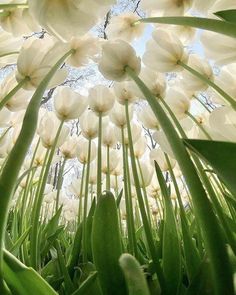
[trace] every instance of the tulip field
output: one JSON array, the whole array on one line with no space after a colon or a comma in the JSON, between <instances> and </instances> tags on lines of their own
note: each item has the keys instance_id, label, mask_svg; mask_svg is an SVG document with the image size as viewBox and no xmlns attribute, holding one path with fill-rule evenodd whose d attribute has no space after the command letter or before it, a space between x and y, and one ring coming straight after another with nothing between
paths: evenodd
<instances>
[{"instance_id":1,"label":"tulip field","mask_svg":"<svg viewBox=\"0 0 236 295\"><path fill-rule=\"evenodd\" d=\"M230 0L49 0L0 0L0 295L236 295L236 0Z\"/></svg>"}]
</instances>

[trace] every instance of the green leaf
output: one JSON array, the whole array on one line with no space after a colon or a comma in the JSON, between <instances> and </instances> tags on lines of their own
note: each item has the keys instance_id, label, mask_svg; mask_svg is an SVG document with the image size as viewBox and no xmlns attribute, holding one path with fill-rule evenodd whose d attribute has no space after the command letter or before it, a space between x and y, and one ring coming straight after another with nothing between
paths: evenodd
<instances>
[{"instance_id":1,"label":"green leaf","mask_svg":"<svg viewBox=\"0 0 236 295\"><path fill-rule=\"evenodd\" d=\"M193 27L211 31L226 35L232 37L236 38L236 24L224 21L208 18L196 17L175 16L171 17L156 17L140 19L139 21L145 23L155 23L172 24Z\"/></svg>"},{"instance_id":2,"label":"green leaf","mask_svg":"<svg viewBox=\"0 0 236 295\"><path fill-rule=\"evenodd\" d=\"M218 175L225 183L225 184L232 193L232 194L236 195L235 166L236 168L236 144L229 142L212 141L202 140L195 140L185 139L184 142L187 147L191 150L195 152L198 156L205 160L215 171Z\"/></svg>"},{"instance_id":3,"label":"green leaf","mask_svg":"<svg viewBox=\"0 0 236 295\"><path fill-rule=\"evenodd\" d=\"M30 295L34 294L41 295L55 295L57 294L37 272L31 268L27 267L23 264L15 257L11 254L8 251L4 250L4 254L3 269L4 279L11 290L12 290L13 294L22 295Z\"/></svg>"},{"instance_id":4,"label":"green leaf","mask_svg":"<svg viewBox=\"0 0 236 295\"><path fill-rule=\"evenodd\" d=\"M119 260L119 263L123 271L125 277L129 292L128 294L131 295L150 295L146 279L139 263L138 262L132 255L128 254L122 254L122 255Z\"/></svg>"},{"instance_id":5,"label":"green leaf","mask_svg":"<svg viewBox=\"0 0 236 295\"><path fill-rule=\"evenodd\" d=\"M92 233L92 246L94 261L94 263L98 272L98 276L102 290L104 295L123 295L127 294L124 277L120 267L118 263L119 258L122 254L122 250L120 234L119 228L118 217L116 202L114 196L109 192L105 192L99 199L95 210Z\"/></svg>"},{"instance_id":6,"label":"green leaf","mask_svg":"<svg viewBox=\"0 0 236 295\"><path fill-rule=\"evenodd\" d=\"M89 291L96 280L97 276L97 272L96 271L92 273L91 273L89 277L83 282L79 288L79 289L72 293L72 295L83 295L87 292L89 292Z\"/></svg>"},{"instance_id":7,"label":"green leaf","mask_svg":"<svg viewBox=\"0 0 236 295\"><path fill-rule=\"evenodd\" d=\"M31 228L31 225L29 228L25 230L25 231L12 246L9 250L9 251L15 255L16 255L20 247L25 240L28 235Z\"/></svg>"},{"instance_id":8,"label":"green leaf","mask_svg":"<svg viewBox=\"0 0 236 295\"><path fill-rule=\"evenodd\" d=\"M181 278L181 252L180 241L179 239L177 225L172 204L166 183L160 168L155 161L155 167L157 176L160 186L161 190L164 200L164 216L165 216L164 220L163 241L163 249L162 247L163 252L162 256L163 260L163 270L166 280L167 284L168 294L177 294L180 286Z\"/></svg>"},{"instance_id":9,"label":"green leaf","mask_svg":"<svg viewBox=\"0 0 236 295\"><path fill-rule=\"evenodd\" d=\"M119 194L116 200L117 207L119 208L123 193L123 189L122 189Z\"/></svg>"},{"instance_id":10,"label":"green leaf","mask_svg":"<svg viewBox=\"0 0 236 295\"><path fill-rule=\"evenodd\" d=\"M236 25L236 10L234 9L230 10L219 11L215 13L214 14L220 18L228 22L235 23Z\"/></svg>"}]
</instances>

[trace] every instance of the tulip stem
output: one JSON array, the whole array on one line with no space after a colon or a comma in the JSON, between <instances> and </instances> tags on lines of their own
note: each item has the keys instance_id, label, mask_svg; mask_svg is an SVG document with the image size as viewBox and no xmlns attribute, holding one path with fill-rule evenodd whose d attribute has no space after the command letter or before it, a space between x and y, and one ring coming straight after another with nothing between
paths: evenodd
<instances>
[{"instance_id":1,"label":"tulip stem","mask_svg":"<svg viewBox=\"0 0 236 295\"><path fill-rule=\"evenodd\" d=\"M187 111L186 113L191 120L197 125L204 134L208 140L212 140L212 139L211 137L205 129L198 121L191 113Z\"/></svg>"},{"instance_id":2,"label":"tulip stem","mask_svg":"<svg viewBox=\"0 0 236 295\"><path fill-rule=\"evenodd\" d=\"M63 183L63 175L65 166L67 159L68 158L64 158L64 159L60 168L58 176L57 189L56 201L55 210L55 214L58 211L59 207L59 203L60 193Z\"/></svg>"},{"instance_id":3,"label":"tulip stem","mask_svg":"<svg viewBox=\"0 0 236 295\"><path fill-rule=\"evenodd\" d=\"M123 163L123 169L124 193L126 210L127 214L126 213L127 223L128 237L129 249L130 253L137 257L137 246L135 233L134 218L133 210L132 205L131 192L129 179L128 160L128 154L127 150L128 150L127 146L125 143L124 133L124 129L122 126L121 130L122 140Z\"/></svg>"},{"instance_id":4,"label":"tulip stem","mask_svg":"<svg viewBox=\"0 0 236 295\"><path fill-rule=\"evenodd\" d=\"M80 220L82 220L82 200L83 190L84 184L85 168L86 164L84 163L82 168L82 172L81 181L80 188L79 201L78 216L78 225L80 224Z\"/></svg>"},{"instance_id":5,"label":"tulip stem","mask_svg":"<svg viewBox=\"0 0 236 295\"><path fill-rule=\"evenodd\" d=\"M108 145L107 147L107 151L106 149L107 155L107 165L106 180L106 190L108 190L109 192L110 188L110 149Z\"/></svg>"},{"instance_id":6,"label":"tulip stem","mask_svg":"<svg viewBox=\"0 0 236 295\"><path fill-rule=\"evenodd\" d=\"M40 260L39 249L38 245L40 245L39 236L39 226L40 214L43 200L45 187L47 182L49 172L56 148L57 144L63 125L64 121L61 121L61 122L58 129L52 146L50 150L48 158L44 172L41 184L39 184L37 192L35 196L34 205L34 212L32 220L32 224L31 245L31 259L32 267L33 267L37 270L40 264Z\"/></svg>"},{"instance_id":7,"label":"tulip stem","mask_svg":"<svg viewBox=\"0 0 236 295\"><path fill-rule=\"evenodd\" d=\"M140 19L133 24L144 23L156 23L171 24L184 26L188 26L202 29L226 35L232 37L236 38L236 24L229 22L214 19L198 17L197 17L172 16L174 17L156 17L146 18Z\"/></svg>"},{"instance_id":8,"label":"tulip stem","mask_svg":"<svg viewBox=\"0 0 236 295\"><path fill-rule=\"evenodd\" d=\"M92 139L91 138L89 139L88 152L87 164L86 175L85 186L84 205L83 219L82 228L83 226L82 234L83 252L83 263L86 263L87 261L87 242L86 225L87 211L89 188L89 183L90 167L91 153L91 149Z\"/></svg>"},{"instance_id":9,"label":"tulip stem","mask_svg":"<svg viewBox=\"0 0 236 295\"><path fill-rule=\"evenodd\" d=\"M13 3L9 4L0 4L0 10L7 9L22 8L28 8L28 4L26 3Z\"/></svg>"},{"instance_id":10,"label":"tulip stem","mask_svg":"<svg viewBox=\"0 0 236 295\"><path fill-rule=\"evenodd\" d=\"M163 292L164 293L165 293L166 287L166 283L164 275L162 270L160 264L158 257L157 252L151 230L150 225L146 211L144 202L140 185L139 180L138 173L136 165L134 149L132 142L132 133L130 123L128 105L128 100L125 105L127 128L129 141L129 145L132 170L134 179L138 202L143 223L144 230L146 237L148 245L149 250L153 261L154 268L156 273ZM128 66L126 70L129 75L131 70L133 75L135 75L133 71L132 71Z\"/></svg>"},{"instance_id":11,"label":"tulip stem","mask_svg":"<svg viewBox=\"0 0 236 295\"><path fill-rule=\"evenodd\" d=\"M236 112L236 102L234 98L229 95L222 89L209 79L207 78L203 75L194 69L183 62L182 61L178 61L179 66L180 65L189 72L193 75L200 79L201 80L206 83L210 86L224 98L233 108Z\"/></svg>"},{"instance_id":12,"label":"tulip stem","mask_svg":"<svg viewBox=\"0 0 236 295\"><path fill-rule=\"evenodd\" d=\"M0 102L0 112L3 108L14 95L20 90L27 81L29 81L29 77L26 77L18 83Z\"/></svg>"},{"instance_id":13,"label":"tulip stem","mask_svg":"<svg viewBox=\"0 0 236 295\"><path fill-rule=\"evenodd\" d=\"M27 108L24 118L22 127L19 135L16 142L9 155L1 174L0 181L0 194L1 198L0 215L0 283L3 279L3 249L5 233L11 197L14 190L18 175L26 155L29 147L33 139L37 126L38 116L38 112L40 107L40 103L44 93L50 81L56 72L60 67L65 60L74 51L71 50L64 55L63 55L51 69L42 81L36 90Z\"/></svg>"},{"instance_id":14,"label":"tulip stem","mask_svg":"<svg viewBox=\"0 0 236 295\"><path fill-rule=\"evenodd\" d=\"M102 113L99 113L99 118L98 141L98 147L97 164L97 199L100 198L102 189L102 153L101 149L102 145Z\"/></svg>"},{"instance_id":15,"label":"tulip stem","mask_svg":"<svg viewBox=\"0 0 236 295\"><path fill-rule=\"evenodd\" d=\"M128 65L126 69L127 74L134 80L144 95L161 125L162 128L169 142L185 178L188 187L192 197L196 219L201 227L202 232L207 254L209 255L210 263L210 267L213 278L215 292L217 295L224 294L234 294L232 272L230 263L221 229L210 202L192 161L183 143L170 120L155 97L143 82Z\"/></svg>"}]
</instances>

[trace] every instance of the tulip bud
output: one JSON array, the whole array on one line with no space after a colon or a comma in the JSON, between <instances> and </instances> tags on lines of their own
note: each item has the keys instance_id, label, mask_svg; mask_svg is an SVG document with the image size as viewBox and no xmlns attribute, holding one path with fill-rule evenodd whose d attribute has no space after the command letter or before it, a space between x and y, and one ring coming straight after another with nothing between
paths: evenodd
<instances>
[{"instance_id":1,"label":"tulip bud","mask_svg":"<svg viewBox=\"0 0 236 295\"><path fill-rule=\"evenodd\" d=\"M137 57L134 49L127 42L120 40L116 40L114 41L109 41L105 42L102 48L102 55L101 59L99 63L99 69L103 76L109 80L113 80L118 82L130 79L126 72L126 67L128 66L137 74L139 74L141 67L141 63L140 58Z\"/></svg>"},{"instance_id":2,"label":"tulip bud","mask_svg":"<svg viewBox=\"0 0 236 295\"><path fill-rule=\"evenodd\" d=\"M161 30L157 30L152 33L153 39L147 42L146 51L143 57L143 61L146 66L154 70L161 72L174 72L184 70L178 63L180 61L187 64L188 57L184 50L184 46L178 38L177 36L167 31Z\"/></svg>"},{"instance_id":3,"label":"tulip bud","mask_svg":"<svg viewBox=\"0 0 236 295\"><path fill-rule=\"evenodd\" d=\"M61 120L68 121L74 119L78 119L82 114L85 110L87 106L87 98L72 90L71 88L67 87L58 87L54 96L54 106L57 117Z\"/></svg>"},{"instance_id":4,"label":"tulip bud","mask_svg":"<svg viewBox=\"0 0 236 295\"><path fill-rule=\"evenodd\" d=\"M80 118L80 126L83 136L88 139L92 139L98 136L98 117L91 111L86 111Z\"/></svg>"}]
</instances>

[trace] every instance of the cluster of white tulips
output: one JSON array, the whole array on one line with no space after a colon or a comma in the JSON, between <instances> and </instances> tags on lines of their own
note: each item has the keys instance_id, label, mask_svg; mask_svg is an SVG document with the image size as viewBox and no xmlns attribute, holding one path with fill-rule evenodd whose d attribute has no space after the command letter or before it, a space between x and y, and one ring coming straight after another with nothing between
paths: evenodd
<instances>
[{"instance_id":1,"label":"cluster of white tulips","mask_svg":"<svg viewBox=\"0 0 236 295\"><path fill-rule=\"evenodd\" d=\"M112 0L27 0L0 0L0 153L0 294L39 295L53 294L136 295L189 295L202 294L235 295L236 215L236 112L236 0L148 0L134 1L135 10L113 16L118 1ZM93 64L105 79L90 87L71 88L66 81L71 70L82 70ZM97 36L94 28L105 21L105 39ZM144 53L138 56L142 42L146 42Z\"/></svg>"}]
</instances>

